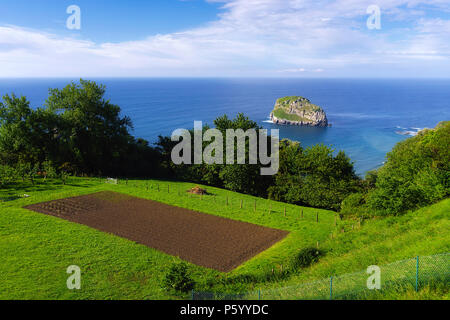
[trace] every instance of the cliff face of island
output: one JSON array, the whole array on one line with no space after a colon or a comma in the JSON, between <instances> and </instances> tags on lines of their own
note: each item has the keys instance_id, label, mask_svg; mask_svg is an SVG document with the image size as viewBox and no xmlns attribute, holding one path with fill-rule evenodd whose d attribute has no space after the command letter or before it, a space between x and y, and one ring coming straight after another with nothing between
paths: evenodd
<instances>
[{"instance_id":1,"label":"cliff face of island","mask_svg":"<svg viewBox=\"0 0 450 320\"><path fill-rule=\"evenodd\" d=\"M308 126L325 127L329 126L327 117L323 109L318 106L313 104L306 98L298 96L291 96L278 99L270 116L272 122L278 124L293 125Z\"/></svg>"}]
</instances>

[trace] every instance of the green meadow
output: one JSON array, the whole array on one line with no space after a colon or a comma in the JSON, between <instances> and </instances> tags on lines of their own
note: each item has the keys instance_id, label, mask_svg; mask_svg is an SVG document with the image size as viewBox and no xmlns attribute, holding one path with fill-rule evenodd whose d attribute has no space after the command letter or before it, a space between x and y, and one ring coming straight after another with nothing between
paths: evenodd
<instances>
[{"instance_id":1,"label":"green meadow","mask_svg":"<svg viewBox=\"0 0 450 320\"><path fill-rule=\"evenodd\" d=\"M0 299L189 299L189 294L174 293L162 288L162 282L167 270L180 259L125 239L84 226L53 217L29 211L21 207L31 204L108 190L153 200L218 216L289 231L287 238L227 274L197 266L188 264L190 274L197 284L195 290L202 291L235 293L282 288L362 270L373 264L381 265L417 256L449 252L450 236L450 199L398 217L376 218L362 221L349 219L341 220L335 212L291 205L211 187L205 187L211 195L203 196L191 195L185 192L196 184L155 180L120 180L117 185L106 183L104 179L90 178L69 178L65 186L58 180L37 180L35 186L28 182L18 182L0 191L0 287ZM448 299L448 286L438 284L426 285L417 293L410 289L389 291L369 298L413 299L417 298ZM290 269L292 258L301 248L318 247L325 253L316 264L302 269ZM68 290L66 284L68 276L66 270L69 265L81 266L81 290Z\"/></svg>"}]
</instances>

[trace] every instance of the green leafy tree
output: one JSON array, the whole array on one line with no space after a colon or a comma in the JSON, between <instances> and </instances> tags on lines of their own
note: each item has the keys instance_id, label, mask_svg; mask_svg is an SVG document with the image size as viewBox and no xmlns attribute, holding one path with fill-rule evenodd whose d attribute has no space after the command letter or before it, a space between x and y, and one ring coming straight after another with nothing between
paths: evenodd
<instances>
[{"instance_id":1,"label":"green leafy tree","mask_svg":"<svg viewBox=\"0 0 450 320\"><path fill-rule=\"evenodd\" d=\"M354 171L353 165L348 157L343 152L339 152L335 157L332 149L323 145L317 145L304 149L297 143L286 140L281 142L280 155L280 170L275 177L275 183L269 187L269 196L273 199L298 204L335 210L339 210L341 202L350 194L358 190L360 184L360 180L356 175Z\"/></svg>"},{"instance_id":2,"label":"green leafy tree","mask_svg":"<svg viewBox=\"0 0 450 320\"><path fill-rule=\"evenodd\" d=\"M36 162L38 150L32 143L33 133L31 121L33 112L29 105L29 103L25 97L17 97L14 95L7 95L3 97L3 102L0 102L0 155L3 163L13 165L18 162Z\"/></svg>"},{"instance_id":3,"label":"green leafy tree","mask_svg":"<svg viewBox=\"0 0 450 320\"><path fill-rule=\"evenodd\" d=\"M44 178L44 182L45 182L47 178L52 179L57 178L58 176L56 168L55 168L53 163L51 161L47 160L42 163L42 175Z\"/></svg>"},{"instance_id":4,"label":"green leafy tree","mask_svg":"<svg viewBox=\"0 0 450 320\"><path fill-rule=\"evenodd\" d=\"M417 136L398 143L388 155L386 164L378 170L375 188L369 192L367 203L372 213L378 215L395 215L424 206L431 204L444 198L449 195L450 162L450 154L448 146L450 145L450 122L439 124L436 129L422 131Z\"/></svg>"},{"instance_id":5,"label":"green leafy tree","mask_svg":"<svg viewBox=\"0 0 450 320\"><path fill-rule=\"evenodd\" d=\"M127 154L129 145L134 139L127 131L133 127L130 118L121 116L119 107L104 99L105 87L90 81L80 80L80 84L72 83L62 89L51 89L45 105L49 111L58 114L60 119L58 131L60 143L60 162L70 162L76 173L89 173L93 174L110 173L119 167L121 158Z\"/></svg>"},{"instance_id":6,"label":"green leafy tree","mask_svg":"<svg viewBox=\"0 0 450 320\"><path fill-rule=\"evenodd\" d=\"M13 167L5 165L0 165L0 187L2 187L2 188L6 186L10 183L15 181L17 178L17 172Z\"/></svg>"}]
</instances>

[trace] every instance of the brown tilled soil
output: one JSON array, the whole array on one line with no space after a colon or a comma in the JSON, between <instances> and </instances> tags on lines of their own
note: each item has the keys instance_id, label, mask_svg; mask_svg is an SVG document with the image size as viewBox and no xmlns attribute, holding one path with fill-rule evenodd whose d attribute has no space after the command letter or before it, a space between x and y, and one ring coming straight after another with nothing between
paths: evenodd
<instances>
[{"instance_id":1,"label":"brown tilled soil","mask_svg":"<svg viewBox=\"0 0 450 320\"><path fill-rule=\"evenodd\" d=\"M93 194L31 205L24 208L61 218L123 237L178 257L195 264L225 272L229 272L244 262L273 245L287 236L288 232L192 211L187 209L172 206L153 201L112 192L101 192Z\"/></svg>"}]
</instances>

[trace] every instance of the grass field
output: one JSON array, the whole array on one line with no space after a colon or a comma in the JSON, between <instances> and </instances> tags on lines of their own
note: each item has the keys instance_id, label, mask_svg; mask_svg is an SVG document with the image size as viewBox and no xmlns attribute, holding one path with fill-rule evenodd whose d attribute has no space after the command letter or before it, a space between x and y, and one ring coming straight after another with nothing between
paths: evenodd
<instances>
[{"instance_id":1,"label":"grass field","mask_svg":"<svg viewBox=\"0 0 450 320\"><path fill-rule=\"evenodd\" d=\"M363 269L372 264L385 264L396 260L450 251L449 223L450 199L404 216L367 221L360 226L357 221L339 221L333 212L310 208L303 208L213 188L207 187L211 195L201 197L185 193L195 184L159 181L121 181L118 185L108 184L102 179L71 178L65 186L56 181L39 182L35 187L23 182L5 190L0 190L0 199L9 200L0 204L0 299L168 299L187 298L169 293L161 287L161 282L168 268L179 259L127 240L57 218L36 213L21 208L26 205L106 190L110 190L157 201L206 213L274 228L290 231L289 237L227 274L189 264L189 270L201 289L234 292L281 287ZM326 255L315 265L300 272L290 273L285 272L293 255L301 248L318 245L326 251ZM82 272L82 289L73 291L66 288L66 268L71 265L79 265ZM428 288L428 296L435 298L445 298L448 292L447 288ZM393 297L413 298L421 293L406 293L392 293ZM14 200L17 195L24 194L31 196Z\"/></svg>"}]
</instances>

